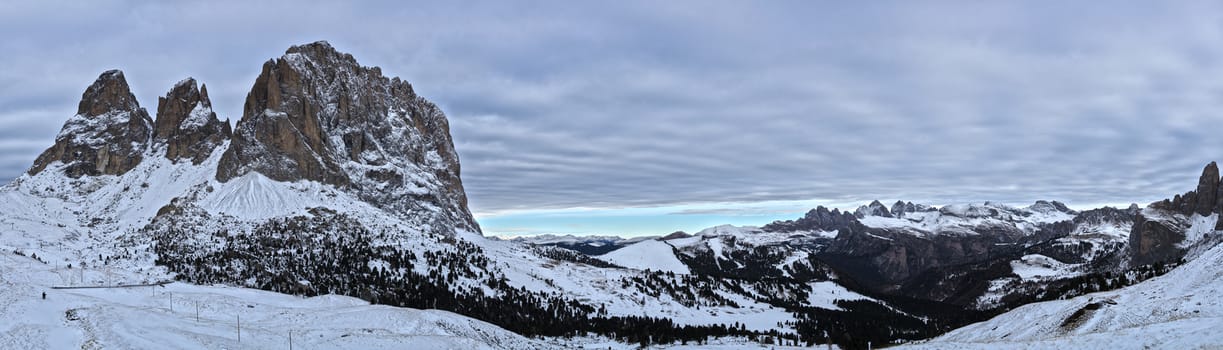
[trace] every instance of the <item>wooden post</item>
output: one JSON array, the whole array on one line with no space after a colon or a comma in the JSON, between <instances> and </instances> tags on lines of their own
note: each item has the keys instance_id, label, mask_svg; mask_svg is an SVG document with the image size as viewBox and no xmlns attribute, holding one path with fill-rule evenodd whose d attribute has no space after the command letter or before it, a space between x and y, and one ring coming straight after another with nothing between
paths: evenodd
<instances>
[{"instance_id":1,"label":"wooden post","mask_svg":"<svg viewBox=\"0 0 1223 350\"><path fill-rule=\"evenodd\" d=\"M288 331L289 339L289 350L291 350L293 349L292 340L292 330L290 330Z\"/></svg>"},{"instance_id":2,"label":"wooden post","mask_svg":"<svg viewBox=\"0 0 1223 350\"><path fill-rule=\"evenodd\" d=\"M237 339L240 344L241 341L241 330L240 319L240 315L237 315Z\"/></svg>"},{"instance_id":3,"label":"wooden post","mask_svg":"<svg viewBox=\"0 0 1223 350\"><path fill-rule=\"evenodd\" d=\"M169 309L172 313L174 311L173 308L173 297L172 292L170 292L168 293L169 297Z\"/></svg>"},{"instance_id":4,"label":"wooden post","mask_svg":"<svg viewBox=\"0 0 1223 350\"><path fill-rule=\"evenodd\" d=\"M199 301L196 301L195 304L195 313L196 321L198 324L199 320Z\"/></svg>"}]
</instances>

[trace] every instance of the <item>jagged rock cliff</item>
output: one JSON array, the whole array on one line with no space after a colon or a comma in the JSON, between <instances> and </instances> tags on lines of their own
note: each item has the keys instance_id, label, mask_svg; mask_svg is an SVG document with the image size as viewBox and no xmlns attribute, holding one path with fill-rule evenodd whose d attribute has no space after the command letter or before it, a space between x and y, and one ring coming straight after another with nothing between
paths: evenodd
<instances>
[{"instance_id":1,"label":"jagged rock cliff","mask_svg":"<svg viewBox=\"0 0 1223 350\"><path fill-rule=\"evenodd\" d=\"M351 55L338 52L325 41L290 48L281 58L267 61L247 98L242 119L237 124L231 145L224 155L218 168L217 179L224 182L255 171L276 181L310 180L333 185L355 194L371 204L405 216L425 217L425 223L439 228L456 227L479 232L478 227L467 208L466 198L460 178L459 160L453 146L446 117L436 105L417 95L407 81L383 76L379 68L361 66Z\"/></svg>"},{"instance_id":2,"label":"jagged rock cliff","mask_svg":"<svg viewBox=\"0 0 1223 350\"><path fill-rule=\"evenodd\" d=\"M196 164L201 163L219 146L231 137L231 129L228 120L220 121L214 112L205 87L198 87L194 78L188 78L179 82L163 97L159 98L157 113L153 137L155 143L166 147L165 158L173 160L189 160Z\"/></svg>"},{"instance_id":3,"label":"jagged rock cliff","mask_svg":"<svg viewBox=\"0 0 1223 350\"><path fill-rule=\"evenodd\" d=\"M39 157L27 174L34 177L52 165L72 180L83 176L116 175L147 177L169 166L148 160L166 158L175 166L188 164L204 168L174 170L176 178L203 181L189 172L224 184L238 178L263 183L264 179L282 183L310 182L324 184L355 199L336 204L337 208L368 204L422 232L453 234L456 228L479 233L479 227L469 211L447 119L437 106L416 94L408 82L383 76L379 68L361 66L351 55L338 52L325 41L290 47L282 57L266 62L245 103L244 113L234 130L214 113L207 89L191 77L178 82L158 102L156 121L138 104L120 70L105 71L84 93L77 113L66 122L55 143ZM255 198L281 198L276 194L233 191L223 199L208 199L211 209L241 207ZM179 205L208 196L186 191L192 188L215 189L214 184L182 183L157 193L185 198ZM90 186L90 190L115 182L134 183L145 189L153 183L181 181L172 179L126 179L131 181L103 181ZM326 202L325 194L315 192L308 202ZM301 201L278 206L288 208L306 204ZM251 191L260 192L268 187L247 187ZM173 203L147 203L158 208Z\"/></svg>"},{"instance_id":4,"label":"jagged rock cliff","mask_svg":"<svg viewBox=\"0 0 1223 350\"><path fill-rule=\"evenodd\" d=\"M846 212L842 212L838 209L834 209L830 210L822 206L816 206L818 207L809 211L802 217L796 220L791 220L777 221L766 225L761 228L766 231L777 232L818 231L836 231L842 228L848 227L851 223L856 223L857 220L853 213Z\"/></svg>"},{"instance_id":5,"label":"jagged rock cliff","mask_svg":"<svg viewBox=\"0 0 1223 350\"><path fill-rule=\"evenodd\" d=\"M1195 242L1187 242L1187 233L1193 225L1194 217L1206 219L1223 211L1219 194L1220 176L1216 162L1211 162L1204 168L1196 189L1149 205L1137 215L1129 239L1129 249L1132 265L1141 265L1159 262L1170 262L1178 260L1184 256L1187 248ZM1223 220L1211 223L1214 230L1223 229Z\"/></svg>"},{"instance_id":6,"label":"jagged rock cliff","mask_svg":"<svg viewBox=\"0 0 1223 350\"><path fill-rule=\"evenodd\" d=\"M103 73L86 89L79 104L77 113L66 122L57 137L55 144L41 154L27 173L35 176L56 161L65 163L63 170L68 177L77 178L84 176L119 175L126 173L140 163L150 140L153 123L146 110L140 107L135 97L131 92L122 72L118 70L111 70Z\"/></svg>"}]
</instances>

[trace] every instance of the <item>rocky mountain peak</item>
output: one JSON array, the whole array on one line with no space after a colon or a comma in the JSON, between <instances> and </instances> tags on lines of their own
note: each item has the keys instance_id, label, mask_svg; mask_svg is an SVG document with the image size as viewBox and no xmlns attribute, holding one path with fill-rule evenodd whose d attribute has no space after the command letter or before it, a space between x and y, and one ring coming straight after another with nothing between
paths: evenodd
<instances>
[{"instance_id":1,"label":"rocky mountain peak","mask_svg":"<svg viewBox=\"0 0 1223 350\"><path fill-rule=\"evenodd\" d=\"M867 205L859 207L855 212L854 216L860 219L867 216L892 217L893 216L889 209L878 200L875 200Z\"/></svg>"},{"instance_id":2,"label":"rocky mountain peak","mask_svg":"<svg viewBox=\"0 0 1223 350\"><path fill-rule=\"evenodd\" d=\"M1077 212L1071 209L1063 203L1055 200L1053 201L1039 200L1027 208L1029 210L1044 213L1048 213L1059 212L1069 214L1074 214Z\"/></svg>"},{"instance_id":3,"label":"rocky mountain peak","mask_svg":"<svg viewBox=\"0 0 1223 350\"><path fill-rule=\"evenodd\" d=\"M858 222L854 214L849 212L842 212L838 209L831 209L821 206L817 206L816 208L809 211L801 218L794 220L781 220L772 222L760 228L764 231L771 232L821 231L836 231Z\"/></svg>"},{"instance_id":4,"label":"rocky mountain peak","mask_svg":"<svg viewBox=\"0 0 1223 350\"><path fill-rule=\"evenodd\" d=\"M1205 216L1215 213L1223 212L1223 199L1219 197L1221 184L1217 163L1211 162L1204 167L1195 190L1173 196L1172 198L1152 203L1137 215L1129 237L1129 245L1132 264L1139 265L1162 261L1172 261L1185 255L1185 232L1191 225L1190 217L1195 214ZM1223 220L1218 220L1213 224L1216 230L1223 229Z\"/></svg>"},{"instance_id":5,"label":"rocky mountain peak","mask_svg":"<svg viewBox=\"0 0 1223 350\"><path fill-rule=\"evenodd\" d=\"M664 241L668 240L686 238L692 237L692 235L687 233L683 231L675 231L658 239Z\"/></svg>"},{"instance_id":6,"label":"rocky mountain peak","mask_svg":"<svg viewBox=\"0 0 1223 350\"><path fill-rule=\"evenodd\" d=\"M339 52L324 41L290 47L281 58L267 61L247 98L242 118L237 123L230 147L223 156L216 177L222 182L254 172L278 181L310 180L332 185L348 191L373 204L438 229L455 227L478 231L478 227L469 212L460 178L460 166L449 132L448 120L437 106L416 94L406 81L383 76L379 68L360 66L351 55Z\"/></svg>"},{"instance_id":7,"label":"rocky mountain peak","mask_svg":"<svg viewBox=\"0 0 1223 350\"><path fill-rule=\"evenodd\" d=\"M166 148L165 156L172 160L189 159L196 165L208 158L216 148L231 137L231 129L228 121L220 121L213 111L207 93L206 87L197 87L197 82L191 77L178 82L164 97L159 98L153 138L157 144L164 144Z\"/></svg>"},{"instance_id":8,"label":"rocky mountain peak","mask_svg":"<svg viewBox=\"0 0 1223 350\"><path fill-rule=\"evenodd\" d=\"M118 70L109 70L102 73L84 92L78 106L78 115L89 116L96 116L115 111L127 111L139 109L139 105L128 84L122 71Z\"/></svg>"},{"instance_id":9,"label":"rocky mountain peak","mask_svg":"<svg viewBox=\"0 0 1223 350\"><path fill-rule=\"evenodd\" d=\"M1217 199L1217 194L1220 184L1220 175L1216 162L1211 162L1204 168L1199 180L1199 183L1195 191L1197 195L1197 202L1194 211L1199 214L1205 216L1215 212L1220 203Z\"/></svg>"},{"instance_id":10,"label":"rocky mountain peak","mask_svg":"<svg viewBox=\"0 0 1223 350\"><path fill-rule=\"evenodd\" d=\"M312 43L300 45L295 45L286 50L284 58L289 59L294 59L303 56L314 62L330 62L357 65L357 61L351 54L339 52L326 41L317 41Z\"/></svg>"},{"instance_id":11,"label":"rocky mountain peak","mask_svg":"<svg viewBox=\"0 0 1223 350\"><path fill-rule=\"evenodd\" d=\"M933 211L937 211L937 209L928 205L920 204L916 204L912 202L898 201L890 208L891 214L895 217L903 217L909 213Z\"/></svg>"},{"instance_id":12,"label":"rocky mountain peak","mask_svg":"<svg viewBox=\"0 0 1223 350\"><path fill-rule=\"evenodd\" d=\"M55 144L41 154L27 173L34 176L56 162L62 162L64 174L75 179L82 176L117 175L125 173L139 164L148 145L152 129L152 121L147 112L140 107L129 87L122 72L118 70L110 70L103 73L86 89L78 106L78 113L67 120L57 137Z\"/></svg>"}]
</instances>

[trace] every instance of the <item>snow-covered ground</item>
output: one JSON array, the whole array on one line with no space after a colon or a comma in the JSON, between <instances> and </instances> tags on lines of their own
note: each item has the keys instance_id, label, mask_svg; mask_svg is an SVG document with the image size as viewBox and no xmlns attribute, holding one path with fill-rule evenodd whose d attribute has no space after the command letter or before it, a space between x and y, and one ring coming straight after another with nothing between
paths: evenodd
<instances>
[{"instance_id":1,"label":"snow-covered ground","mask_svg":"<svg viewBox=\"0 0 1223 350\"><path fill-rule=\"evenodd\" d=\"M728 350L751 349L785 350L792 349L812 349L812 347L798 346L787 346L771 344L765 344L740 337L726 337L707 340L706 344L698 344L694 342L687 344L655 344L645 347L644 349L705 350ZM582 337L570 339L552 339L551 343L567 349L583 349L598 350L602 349L625 350L643 349L640 344L627 344L609 340L602 337ZM841 347L834 345L817 345L814 349L839 349Z\"/></svg>"},{"instance_id":2,"label":"snow-covered ground","mask_svg":"<svg viewBox=\"0 0 1223 350\"><path fill-rule=\"evenodd\" d=\"M839 306L835 305L835 301L842 300L875 300L851 291L840 285L830 281L816 282L808 284L813 288L808 296L808 305L810 306L823 308L831 310L842 310Z\"/></svg>"},{"instance_id":3,"label":"snow-covered ground","mask_svg":"<svg viewBox=\"0 0 1223 350\"><path fill-rule=\"evenodd\" d=\"M785 310L742 295L719 290L715 292L742 307L712 306L696 308L685 306L665 293L657 297L650 296L633 288L625 288L618 282L623 278L641 276L643 272L636 269L602 268L562 261L555 261L530 253L528 246L513 242L491 239L470 232L460 232L458 237L480 247L513 287L520 287L530 290L564 294L591 305L605 305L609 315L667 317L679 325L742 324L749 330L767 331L775 329L784 332L793 332L789 326L779 328L776 324L795 321L793 315ZM670 245L663 241L647 240L658 244L650 246L655 252L669 254L671 259L676 259ZM630 246L613 252L625 251Z\"/></svg>"},{"instance_id":4,"label":"snow-covered ground","mask_svg":"<svg viewBox=\"0 0 1223 350\"><path fill-rule=\"evenodd\" d=\"M1066 264L1049 257L1037 254L1030 254L1010 262L1013 273L1017 275L1024 280L1032 280L1051 277L1060 278L1066 278L1081 274L1075 270L1077 265L1071 264Z\"/></svg>"},{"instance_id":5,"label":"snow-covered ground","mask_svg":"<svg viewBox=\"0 0 1223 350\"><path fill-rule=\"evenodd\" d=\"M525 338L487 323L444 311L421 310L375 305L350 297L332 296L304 298L250 289L172 283L162 287L145 287L90 289L50 289L78 278L82 269L60 268L8 252L0 252L0 331L0 349L288 349L291 335L294 349L539 349L553 346ZM87 271L86 283L100 282L103 275L113 283L141 282L142 276L115 270L94 269ZM47 292L47 300L40 299L43 292Z\"/></svg>"},{"instance_id":6,"label":"snow-covered ground","mask_svg":"<svg viewBox=\"0 0 1223 350\"><path fill-rule=\"evenodd\" d=\"M1223 337L1218 334L1223 325L1223 250L1223 245L1216 245L1198 257L1162 276L1122 289L1090 294L1066 300L1058 300L1025 305L987 321L964 327L924 343L907 345L912 348L947 349L1144 349L1156 348L1183 349L1223 348ZM1067 324L1066 320L1079 310L1084 310L1078 320ZM1088 304L1093 304L1099 309L1089 310Z\"/></svg>"},{"instance_id":7,"label":"snow-covered ground","mask_svg":"<svg viewBox=\"0 0 1223 350\"><path fill-rule=\"evenodd\" d=\"M671 272L679 274L690 274L689 268L678 259L674 252L674 247L665 242L656 240L645 240L608 253L597 257L603 260L620 266L643 270L648 269L658 271Z\"/></svg>"}]
</instances>

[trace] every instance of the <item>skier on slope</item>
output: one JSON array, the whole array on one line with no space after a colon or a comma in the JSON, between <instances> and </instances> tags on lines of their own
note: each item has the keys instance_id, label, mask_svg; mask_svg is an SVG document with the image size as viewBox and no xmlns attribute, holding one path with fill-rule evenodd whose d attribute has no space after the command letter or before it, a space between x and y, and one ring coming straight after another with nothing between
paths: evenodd
<instances>
[{"instance_id":1,"label":"skier on slope","mask_svg":"<svg viewBox=\"0 0 1223 350\"><path fill-rule=\"evenodd\" d=\"M45 300L46 298L46 293L44 292L42 292L42 299Z\"/></svg>"}]
</instances>

